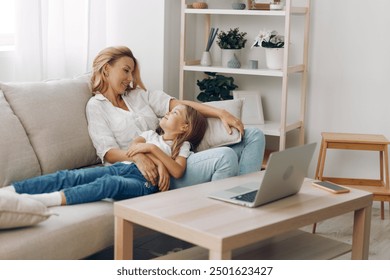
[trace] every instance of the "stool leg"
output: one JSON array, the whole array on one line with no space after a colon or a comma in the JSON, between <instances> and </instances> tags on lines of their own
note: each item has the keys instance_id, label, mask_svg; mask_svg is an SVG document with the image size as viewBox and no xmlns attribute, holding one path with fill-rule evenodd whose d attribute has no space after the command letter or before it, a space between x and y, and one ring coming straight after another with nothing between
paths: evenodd
<instances>
[{"instance_id":1,"label":"stool leg","mask_svg":"<svg viewBox=\"0 0 390 280\"><path fill-rule=\"evenodd\" d=\"M381 208L380 212L381 216L381 219L384 220L384 201L381 201L380 204L381 204Z\"/></svg>"},{"instance_id":2,"label":"stool leg","mask_svg":"<svg viewBox=\"0 0 390 280\"><path fill-rule=\"evenodd\" d=\"M315 179L320 179L321 176L322 178L323 173L325 157L324 153L325 153L326 148L326 144L324 139L322 139L319 154L318 159L315 176Z\"/></svg>"},{"instance_id":3,"label":"stool leg","mask_svg":"<svg viewBox=\"0 0 390 280\"><path fill-rule=\"evenodd\" d=\"M315 234L316 232L317 223L314 223L312 227L312 234Z\"/></svg>"},{"instance_id":4,"label":"stool leg","mask_svg":"<svg viewBox=\"0 0 390 280\"><path fill-rule=\"evenodd\" d=\"M386 144L384 151L384 161L385 177L386 181L385 183L385 187L389 188L389 164L388 151L388 147Z\"/></svg>"},{"instance_id":5,"label":"stool leg","mask_svg":"<svg viewBox=\"0 0 390 280\"><path fill-rule=\"evenodd\" d=\"M320 160L319 169L318 175L316 179L322 180L323 176L324 169L325 165L326 156L327 148L327 143L324 139L323 141L323 144L321 146L321 156Z\"/></svg>"}]
</instances>

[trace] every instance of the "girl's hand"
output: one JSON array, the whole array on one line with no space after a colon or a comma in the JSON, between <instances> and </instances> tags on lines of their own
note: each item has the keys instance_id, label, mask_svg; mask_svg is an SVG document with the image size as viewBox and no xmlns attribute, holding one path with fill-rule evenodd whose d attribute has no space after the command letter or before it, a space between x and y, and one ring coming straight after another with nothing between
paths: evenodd
<instances>
[{"instance_id":1,"label":"girl's hand","mask_svg":"<svg viewBox=\"0 0 390 280\"><path fill-rule=\"evenodd\" d=\"M126 154L128 157L132 157L137 154L142 153L147 153L151 152L152 149L154 145L149 143L137 143L132 145L131 145L127 151Z\"/></svg>"},{"instance_id":2,"label":"girl's hand","mask_svg":"<svg viewBox=\"0 0 390 280\"><path fill-rule=\"evenodd\" d=\"M157 170L158 168L159 177L159 181L158 185L159 189L161 192L169 190L170 182L170 176L167 170L163 164L159 164Z\"/></svg>"},{"instance_id":3,"label":"girl's hand","mask_svg":"<svg viewBox=\"0 0 390 280\"><path fill-rule=\"evenodd\" d=\"M227 111L226 110L222 110L222 113L220 114L220 118L225 127L229 134L233 133L232 132L231 127L233 127L237 129L241 134L242 135L244 135L244 126L240 119L237 118L231 114Z\"/></svg>"}]
</instances>

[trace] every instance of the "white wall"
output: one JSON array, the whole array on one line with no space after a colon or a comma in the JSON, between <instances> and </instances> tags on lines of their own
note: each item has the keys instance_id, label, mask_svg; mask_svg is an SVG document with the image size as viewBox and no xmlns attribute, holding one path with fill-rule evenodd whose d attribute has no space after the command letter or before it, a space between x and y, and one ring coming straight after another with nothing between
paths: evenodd
<instances>
[{"instance_id":1,"label":"white wall","mask_svg":"<svg viewBox=\"0 0 390 280\"><path fill-rule=\"evenodd\" d=\"M107 7L107 28L110 32L107 35L107 45L126 45L131 49L138 60L140 64L141 74L147 87L151 89L162 88L163 84L164 42L164 5L165 1L158 0L144 1L135 1L118 0L114 1L109 1Z\"/></svg>"},{"instance_id":2,"label":"white wall","mask_svg":"<svg viewBox=\"0 0 390 280\"><path fill-rule=\"evenodd\" d=\"M373 2L350 0L329 0L325 1L312 1L310 52L307 117L307 142L320 142L321 138L320 133L324 131L337 132L384 134L390 140L390 112L389 108L390 100L390 39L389 34L390 18L388 14L390 7L390 1L380 0ZM325 172L331 175L347 175L355 177L379 178L379 156L371 152L350 152L332 151L328 157ZM311 173L313 174L317 158L312 163Z\"/></svg>"}]
</instances>

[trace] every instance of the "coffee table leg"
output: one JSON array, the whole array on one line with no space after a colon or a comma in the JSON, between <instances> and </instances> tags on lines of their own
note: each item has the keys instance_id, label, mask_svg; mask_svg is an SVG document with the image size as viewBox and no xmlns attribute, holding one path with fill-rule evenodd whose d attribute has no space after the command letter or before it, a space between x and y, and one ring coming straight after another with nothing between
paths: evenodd
<instances>
[{"instance_id":1,"label":"coffee table leg","mask_svg":"<svg viewBox=\"0 0 390 280\"><path fill-rule=\"evenodd\" d=\"M231 260L232 256L232 252L230 251L220 252L222 251L209 250L209 259L212 260Z\"/></svg>"},{"instance_id":2,"label":"coffee table leg","mask_svg":"<svg viewBox=\"0 0 390 280\"><path fill-rule=\"evenodd\" d=\"M115 241L114 250L115 260L133 259L133 224L130 222L119 217L115 217Z\"/></svg>"},{"instance_id":3,"label":"coffee table leg","mask_svg":"<svg viewBox=\"0 0 390 280\"><path fill-rule=\"evenodd\" d=\"M351 259L368 260L369 248L370 229L371 225L371 206L368 207L356 210L354 214L353 238L352 241L352 252Z\"/></svg>"}]
</instances>

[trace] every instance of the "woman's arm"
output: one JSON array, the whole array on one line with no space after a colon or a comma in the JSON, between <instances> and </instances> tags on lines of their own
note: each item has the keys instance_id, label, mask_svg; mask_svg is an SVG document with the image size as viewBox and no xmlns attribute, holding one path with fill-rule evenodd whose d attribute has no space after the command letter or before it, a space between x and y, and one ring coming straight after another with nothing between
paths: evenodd
<instances>
[{"instance_id":1,"label":"woman's arm","mask_svg":"<svg viewBox=\"0 0 390 280\"><path fill-rule=\"evenodd\" d=\"M181 100L171 99L169 106L170 110L179 104L184 104L192 107L198 111L206 117L220 118L225 127L229 134L233 133L232 132L231 127L238 129L243 136L244 134L244 126L240 119L235 117L227 111L223 109L213 107L205 104L187 100Z\"/></svg>"},{"instance_id":2,"label":"woman's arm","mask_svg":"<svg viewBox=\"0 0 390 280\"><path fill-rule=\"evenodd\" d=\"M179 156L177 156L175 160L161 150L160 148L153 144L147 143L137 143L129 148L127 155L132 156L142 153L146 154L149 153L151 154L163 163L165 167L168 171L170 175L176 179L182 177L185 171L186 167L186 158Z\"/></svg>"}]
</instances>

